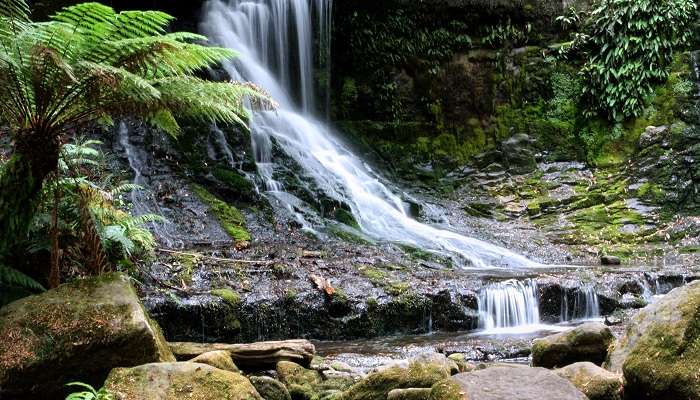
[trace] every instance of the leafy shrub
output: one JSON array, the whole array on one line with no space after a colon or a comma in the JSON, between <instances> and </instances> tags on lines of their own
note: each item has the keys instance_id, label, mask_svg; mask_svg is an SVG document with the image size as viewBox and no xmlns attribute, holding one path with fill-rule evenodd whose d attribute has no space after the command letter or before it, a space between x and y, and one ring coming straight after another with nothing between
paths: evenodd
<instances>
[{"instance_id":1,"label":"leafy shrub","mask_svg":"<svg viewBox=\"0 0 700 400\"><path fill-rule=\"evenodd\" d=\"M113 400L114 396L105 389L103 388L99 390L94 389L91 385L79 382L71 382L65 386L72 386L79 387L85 389L81 391L70 393L66 398L66 400Z\"/></svg>"},{"instance_id":2,"label":"leafy shrub","mask_svg":"<svg viewBox=\"0 0 700 400\"><path fill-rule=\"evenodd\" d=\"M103 153L96 148L101 142L92 140L84 141L79 140L74 143L64 145L61 152L57 177L45 185L39 210L34 219L31 229L32 233L29 248L30 253L50 250L50 233L52 229L52 214L56 212L57 233L65 253L64 262L80 270L79 266L86 261L82 256L95 257L95 254L87 255L96 251L104 255L103 263L116 263L123 260L133 260L145 256L155 248L155 238L145 226L150 223L162 222L162 217L150 214L133 216L127 212L128 202L126 194L135 190L143 190L140 186L120 181L108 172L107 162ZM93 246L89 250L83 246Z\"/></svg>"},{"instance_id":3,"label":"leafy shrub","mask_svg":"<svg viewBox=\"0 0 700 400\"><path fill-rule=\"evenodd\" d=\"M688 26L695 16L696 4L691 0L599 0L590 15L587 27L588 35L584 48L587 60L581 71L584 84L584 98L590 115L599 113L613 120L620 121L626 118L637 116L642 112L646 99L653 93L655 85L665 81L668 76L668 66L672 63L674 50L688 42L692 33Z\"/></svg>"}]
</instances>

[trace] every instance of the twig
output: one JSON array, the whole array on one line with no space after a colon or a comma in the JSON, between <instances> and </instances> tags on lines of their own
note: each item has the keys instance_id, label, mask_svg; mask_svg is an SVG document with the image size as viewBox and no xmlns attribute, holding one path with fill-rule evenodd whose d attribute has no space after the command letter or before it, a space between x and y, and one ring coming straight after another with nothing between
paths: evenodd
<instances>
[{"instance_id":1,"label":"twig","mask_svg":"<svg viewBox=\"0 0 700 400\"><path fill-rule=\"evenodd\" d=\"M270 260L254 260L232 259L224 258L202 255L203 254L184 252L171 250L160 248L155 249L165 253L183 255L200 258L204 258L215 261L224 262L235 263L258 264L263 264L267 265L276 263L276 261Z\"/></svg>"}]
</instances>

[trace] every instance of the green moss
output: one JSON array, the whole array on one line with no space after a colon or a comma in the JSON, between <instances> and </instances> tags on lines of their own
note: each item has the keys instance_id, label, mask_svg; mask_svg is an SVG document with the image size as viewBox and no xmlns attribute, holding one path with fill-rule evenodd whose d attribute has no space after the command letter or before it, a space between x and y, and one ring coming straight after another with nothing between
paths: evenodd
<instances>
[{"instance_id":1,"label":"green moss","mask_svg":"<svg viewBox=\"0 0 700 400\"><path fill-rule=\"evenodd\" d=\"M659 185L648 182L644 182L637 190L637 195L642 199L656 203L663 203L666 197L666 193Z\"/></svg>"},{"instance_id":2,"label":"green moss","mask_svg":"<svg viewBox=\"0 0 700 400\"><path fill-rule=\"evenodd\" d=\"M175 254L173 259L180 264L181 268L177 276L189 285L192 281L192 275L196 266L197 266L199 259L199 255L189 254Z\"/></svg>"},{"instance_id":3,"label":"green moss","mask_svg":"<svg viewBox=\"0 0 700 400\"><path fill-rule=\"evenodd\" d=\"M236 292L228 288L221 288L217 289L211 290L211 294L220 298L230 305L235 307L241 304L241 299L240 295Z\"/></svg>"},{"instance_id":4,"label":"green moss","mask_svg":"<svg viewBox=\"0 0 700 400\"><path fill-rule=\"evenodd\" d=\"M351 212L342 208L336 208L334 215L336 220L344 224L356 229L360 229L359 225Z\"/></svg>"},{"instance_id":5,"label":"green moss","mask_svg":"<svg viewBox=\"0 0 700 400\"><path fill-rule=\"evenodd\" d=\"M320 374L316 371L307 369L295 363L286 361L281 361L277 363L276 369L279 379L287 388L291 396L292 400L313 400L318 399L321 388L322 380Z\"/></svg>"},{"instance_id":6,"label":"green moss","mask_svg":"<svg viewBox=\"0 0 700 400\"><path fill-rule=\"evenodd\" d=\"M367 278L376 286L382 286L385 284L387 277L387 273L384 271L374 267L370 266L362 265L357 268L359 272Z\"/></svg>"},{"instance_id":7,"label":"green moss","mask_svg":"<svg viewBox=\"0 0 700 400\"><path fill-rule=\"evenodd\" d=\"M211 212L214 214L224 230L237 242L251 241L251 234L247 231L245 218L237 208L219 199L201 186L192 183L189 188L196 194L198 198L209 206Z\"/></svg>"},{"instance_id":8,"label":"green moss","mask_svg":"<svg viewBox=\"0 0 700 400\"><path fill-rule=\"evenodd\" d=\"M432 386L430 395L429 400L462 400L464 397L463 392L459 385L450 379L446 379L437 383Z\"/></svg>"},{"instance_id":9,"label":"green moss","mask_svg":"<svg viewBox=\"0 0 700 400\"><path fill-rule=\"evenodd\" d=\"M220 181L230 188L239 193L243 194L252 192L254 189L253 185L244 177L234 171L227 169L221 168L217 168L213 170L213 175Z\"/></svg>"},{"instance_id":10,"label":"green moss","mask_svg":"<svg viewBox=\"0 0 700 400\"><path fill-rule=\"evenodd\" d=\"M365 245L372 243L364 237L352 230L341 225L336 224L328 227L328 231L333 235L338 238L348 243L360 244Z\"/></svg>"},{"instance_id":11,"label":"green moss","mask_svg":"<svg viewBox=\"0 0 700 400\"><path fill-rule=\"evenodd\" d=\"M370 374L366 378L350 387L343 395L343 400L386 400L388 393L391 389L410 388L429 388L438 382L442 381L450 376L448 370L441 366L433 364L411 363L408 368L404 368L394 367Z\"/></svg>"}]
</instances>

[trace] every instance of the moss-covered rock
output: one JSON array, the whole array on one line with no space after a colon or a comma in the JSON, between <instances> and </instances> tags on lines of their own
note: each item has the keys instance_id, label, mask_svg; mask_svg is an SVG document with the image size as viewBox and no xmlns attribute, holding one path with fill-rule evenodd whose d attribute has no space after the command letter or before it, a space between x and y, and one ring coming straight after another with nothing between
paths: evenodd
<instances>
[{"instance_id":1,"label":"moss-covered rock","mask_svg":"<svg viewBox=\"0 0 700 400\"><path fill-rule=\"evenodd\" d=\"M260 395L266 400L291 400L290 394L284 384L277 380L266 376L251 376L249 379Z\"/></svg>"},{"instance_id":2,"label":"moss-covered rock","mask_svg":"<svg viewBox=\"0 0 700 400\"><path fill-rule=\"evenodd\" d=\"M246 227L246 221L244 217L236 207L221 200L212 194L203 187L195 184L191 184L190 188L202 202L206 204L217 219L225 231L238 243L250 242L251 236Z\"/></svg>"},{"instance_id":3,"label":"moss-covered rock","mask_svg":"<svg viewBox=\"0 0 700 400\"><path fill-rule=\"evenodd\" d=\"M431 389L429 400L464 400L464 394L458 384L452 380L448 379L439 382L433 385Z\"/></svg>"},{"instance_id":4,"label":"moss-covered rock","mask_svg":"<svg viewBox=\"0 0 700 400\"><path fill-rule=\"evenodd\" d=\"M587 323L568 331L548 336L544 338L534 340L532 348L532 365L549 368L560 367L580 361L590 361L597 364L601 364L607 356L608 348L614 339L612 333L608 327L601 323Z\"/></svg>"},{"instance_id":5,"label":"moss-covered rock","mask_svg":"<svg viewBox=\"0 0 700 400\"><path fill-rule=\"evenodd\" d=\"M402 389L394 389L389 392L387 396L387 400L429 400L431 392L431 388L406 388Z\"/></svg>"},{"instance_id":6,"label":"moss-covered rock","mask_svg":"<svg viewBox=\"0 0 700 400\"><path fill-rule=\"evenodd\" d=\"M218 399L225 400L263 400L247 378L235 372L221 370L205 364L186 362L178 363L151 363L132 368L115 368L109 375L105 383L104 387L120 400L179 400L183 399L200 400Z\"/></svg>"},{"instance_id":7,"label":"moss-covered rock","mask_svg":"<svg viewBox=\"0 0 700 400\"><path fill-rule=\"evenodd\" d=\"M578 362L553 371L558 375L568 380L588 397L589 400L621 400L622 396L622 375L608 371L590 362Z\"/></svg>"},{"instance_id":8,"label":"moss-covered rock","mask_svg":"<svg viewBox=\"0 0 700 400\"><path fill-rule=\"evenodd\" d=\"M15 398L52 398L65 396L63 385L71 381L81 381L99 387L111 369L118 367L128 367L146 363L175 360L167 345L157 324L148 318L127 276L115 273L95 278L75 281L44 293L19 300L0 309L0 397Z\"/></svg>"},{"instance_id":9,"label":"moss-covered rock","mask_svg":"<svg viewBox=\"0 0 700 400\"><path fill-rule=\"evenodd\" d=\"M277 363L276 370L280 381L285 384L291 396L292 400L310 400L318 397L318 386L322 380L320 374L316 371L307 369L295 363L287 361L281 361Z\"/></svg>"},{"instance_id":10,"label":"moss-covered rock","mask_svg":"<svg viewBox=\"0 0 700 400\"><path fill-rule=\"evenodd\" d=\"M614 372L623 372L625 381L625 398L634 399L700 399L700 380L698 376L700 369L700 280L683 287L675 289L661 299L638 312L633 318L623 335L615 345L605 366Z\"/></svg>"},{"instance_id":11,"label":"moss-covered rock","mask_svg":"<svg viewBox=\"0 0 700 400\"><path fill-rule=\"evenodd\" d=\"M223 350L216 351L212 351L204 353L190 360L189 362L200 363L209 365L214 367L220 369L233 372L241 372L238 368L234 363L231 356L230 352Z\"/></svg>"},{"instance_id":12,"label":"moss-covered rock","mask_svg":"<svg viewBox=\"0 0 700 400\"><path fill-rule=\"evenodd\" d=\"M388 394L392 389L411 388L430 388L436 383L449 377L449 370L440 365L425 363L414 363L409 364L408 368L402 368L398 366L385 369L371 374L361 381L349 388L343 395L343 400L386 400Z\"/></svg>"}]
</instances>

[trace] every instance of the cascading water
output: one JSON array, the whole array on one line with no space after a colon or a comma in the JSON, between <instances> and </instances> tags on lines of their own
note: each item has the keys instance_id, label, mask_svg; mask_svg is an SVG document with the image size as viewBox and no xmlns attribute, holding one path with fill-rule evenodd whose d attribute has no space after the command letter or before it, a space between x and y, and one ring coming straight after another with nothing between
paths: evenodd
<instances>
[{"instance_id":1,"label":"cascading water","mask_svg":"<svg viewBox=\"0 0 700 400\"><path fill-rule=\"evenodd\" d=\"M539 305L537 295L537 283L533 280L520 281L516 280L509 280L486 286L479 291L478 300L478 308L480 319L480 327L488 332L506 328L526 328L535 326L540 324Z\"/></svg>"},{"instance_id":2,"label":"cascading water","mask_svg":"<svg viewBox=\"0 0 700 400\"><path fill-rule=\"evenodd\" d=\"M142 189L130 191L130 199L133 207L132 214L137 215L153 214L164 216L165 214L149 185L143 171L147 169L147 159L146 150L139 146L134 146L130 140L130 133L129 128L125 122L121 122L117 128L117 132L120 144L128 161L129 166L134 174L133 183L142 187ZM175 237L173 224L168 221L163 222L149 224L150 228L161 243L168 247L182 247L183 242Z\"/></svg>"},{"instance_id":3,"label":"cascading water","mask_svg":"<svg viewBox=\"0 0 700 400\"><path fill-rule=\"evenodd\" d=\"M211 0L206 4L201 28L214 42L238 51L240 57L224 66L232 79L252 82L265 89L279 105L278 110L255 112L250 125L259 174L267 182L267 193L292 209L292 204L301 201L285 191L283 184L275 179L276 165L271 157L274 143L304 169L304 173L313 179L316 186L330 197L349 206L362 231L375 239L402 243L432 251L447 254L476 268L497 267L534 267L540 265L506 249L450 231L423 224L411 218L404 203L371 168L351 152L326 124L313 115L318 112L314 90L313 49L315 41L312 14L317 13L323 55L328 54L330 41L330 20L331 0L232 0L228 3L218 0ZM297 213L300 223L308 229L313 229L313 225Z\"/></svg>"}]
</instances>

